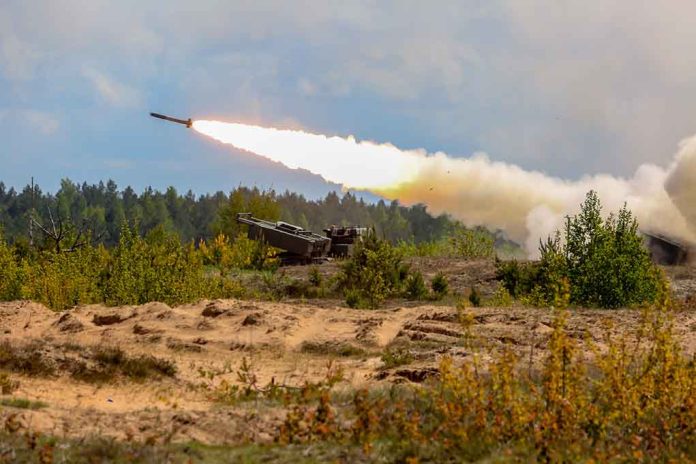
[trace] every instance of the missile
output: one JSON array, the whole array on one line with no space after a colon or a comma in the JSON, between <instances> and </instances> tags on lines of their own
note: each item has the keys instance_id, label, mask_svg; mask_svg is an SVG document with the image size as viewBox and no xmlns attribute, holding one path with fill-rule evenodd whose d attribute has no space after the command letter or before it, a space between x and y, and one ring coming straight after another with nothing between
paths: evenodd
<instances>
[{"instance_id":1,"label":"missile","mask_svg":"<svg viewBox=\"0 0 696 464\"><path fill-rule=\"evenodd\" d=\"M192 120L190 117L188 120L184 120L175 118L168 116L156 113L150 113L150 116L172 122L184 125L188 128L192 128Z\"/></svg>"}]
</instances>

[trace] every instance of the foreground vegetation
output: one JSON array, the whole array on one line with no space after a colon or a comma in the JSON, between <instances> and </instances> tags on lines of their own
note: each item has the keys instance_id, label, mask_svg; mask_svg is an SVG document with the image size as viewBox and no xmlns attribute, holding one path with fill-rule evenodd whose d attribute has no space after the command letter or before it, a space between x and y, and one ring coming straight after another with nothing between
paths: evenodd
<instances>
[{"instance_id":1,"label":"foreground vegetation","mask_svg":"<svg viewBox=\"0 0 696 464\"><path fill-rule=\"evenodd\" d=\"M619 333L609 325L598 338L567 327L565 310L555 310L551 332L544 339L544 360L536 365L516 356L511 346L490 344L475 336L476 312L462 311L459 316L465 332L461 342L468 354L456 358L442 357L437 373L421 384L396 384L357 390L345 389L339 363L328 363L324 380L293 387L273 382L261 385L251 362L243 360L234 383L206 381L208 397L220 408L229 407L279 411L279 421L270 422L266 431L273 444L242 442L225 446L204 446L193 443L173 443L166 427L158 435L143 442L121 442L101 437L84 437L78 441L41 435L32 431L21 418L22 411L33 406L22 400L4 402L0 452L8 460L47 462L321 462L460 462L464 461L629 462L689 462L696 458L696 365L694 358L683 353L672 326L673 312L665 289L660 290L660 304L642 310L637 325ZM95 350L95 360L109 366L122 357L111 350Z\"/></svg>"},{"instance_id":2,"label":"foreground vegetation","mask_svg":"<svg viewBox=\"0 0 696 464\"><path fill-rule=\"evenodd\" d=\"M598 342L587 340L594 357L584 360L579 351L580 342L565 330L564 312L557 314L548 345L548 353L543 368L538 372L527 369L524 362L505 349L496 353L476 345L476 339L468 340L472 354L459 366L449 358L442 359L438 379L423 387L394 387L385 391L359 391L348 401L335 400L330 395L320 394L309 400L302 397L295 404L278 435L279 441L286 443L334 442L361 446L367 455L386 462L397 462L530 459L554 462L649 460L684 462L696 458L696 366L693 358L684 357L671 331L668 303L665 299L660 307L643 311L642 323L627 335L614 339L609 329L605 339ZM473 320L465 314L463 323ZM491 361L482 361L491 354Z\"/></svg>"}]
</instances>

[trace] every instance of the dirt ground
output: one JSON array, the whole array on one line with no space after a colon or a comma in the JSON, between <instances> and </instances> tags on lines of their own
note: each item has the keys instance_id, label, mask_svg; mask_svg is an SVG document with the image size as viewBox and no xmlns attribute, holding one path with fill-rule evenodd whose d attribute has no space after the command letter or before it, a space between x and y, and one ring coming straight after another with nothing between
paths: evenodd
<instances>
[{"instance_id":1,"label":"dirt ground","mask_svg":"<svg viewBox=\"0 0 696 464\"><path fill-rule=\"evenodd\" d=\"M274 441L273 428L282 421L283 409L263 402L244 402L232 406L216 401L211 392L223 381L238 383L238 371L245 357L261 386L270 383L297 386L324 378L329 361L343 368L345 379L337 388L387 385L400 382L421 382L435 374L439 360L444 354L462 361L482 347L484 354L504 346L512 348L530 369L537 369L543 357L552 322L550 310L520 307L497 308L493 307L469 308L475 322L468 333L452 301L436 303L389 302L385 310L354 310L335 300L268 302L229 300L213 300L173 308L161 303L110 308L93 304L58 313L30 301L0 303L0 331L3 341L18 347L33 342L46 360L58 367L50 376L9 375L19 382L19 389L1 398L22 398L46 404L35 410L4 406L0 408L0 424L11 418L27 428L61 437L96 435L147 442L195 440L207 444L229 444L251 441L261 443ZM121 377L112 382L94 383L75 379L60 367L89 359L88 352L98 346L120 347L128 356L149 355L176 362L176 376L138 382ZM589 338L600 346L606 329L616 334L636 326L640 316L639 311L572 309L568 323L571 335L581 340ZM479 285L489 294L494 287L491 266L464 262L420 263L426 275L445 269L455 292L462 293L472 285ZM687 354L696 354L696 311L684 310L675 315L675 332ZM696 290L696 268L675 268L667 270L679 298L691 298ZM301 278L308 268L291 268L285 272ZM335 271L335 264L321 269L328 274Z\"/></svg>"}]
</instances>

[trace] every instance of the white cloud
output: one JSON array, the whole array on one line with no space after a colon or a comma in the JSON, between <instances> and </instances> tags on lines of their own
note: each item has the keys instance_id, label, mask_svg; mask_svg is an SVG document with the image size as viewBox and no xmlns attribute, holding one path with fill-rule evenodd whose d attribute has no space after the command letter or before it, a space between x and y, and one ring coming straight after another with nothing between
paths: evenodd
<instances>
[{"instance_id":1,"label":"white cloud","mask_svg":"<svg viewBox=\"0 0 696 464\"><path fill-rule=\"evenodd\" d=\"M138 91L92 68L85 68L82 75L89 80L92 84L99 97L109 104L116 107L135 107L139 105L141 101L141 97Z\"/></svg>"}]
</instances>

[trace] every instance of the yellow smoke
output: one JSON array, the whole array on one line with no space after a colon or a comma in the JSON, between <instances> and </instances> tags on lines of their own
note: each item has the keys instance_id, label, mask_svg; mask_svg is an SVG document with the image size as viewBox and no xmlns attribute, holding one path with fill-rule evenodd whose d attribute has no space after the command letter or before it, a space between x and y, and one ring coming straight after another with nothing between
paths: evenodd
<instances>
[{"instance_id":1,"label":"yellow smoke","mask_svg":"<svg viewBox=\"0 0 696 464\"><path fill-rule=\"evenodd\" d=\"M217 121L199 120L193 123L194 129L221 142L259 155L294 169L301 168L348 188L370 191L389 199L397 199L404 205L423 203L435 214L448 213L468 225L481 225L506 231L510 238L525 244L532 255L537 248L538 241L562 226L564 215L575 213L587 190L597 190L607 211L618 210L625 202L635 214L644 230L665 234L692 243L696 242L696 212L693 205L696 198L696 137L684 142L672 165L667 169L652 165L640 166L633 177L628 179L600 175L569 181L549 176L540 172L524 170L517 166L489 160L483 153L467 158L453 158L442 152L429 154L422 150L401 150L392 145L357 140L353 137L326 136L297 130L288 130Z\"/></svg>"}]
</instances>

